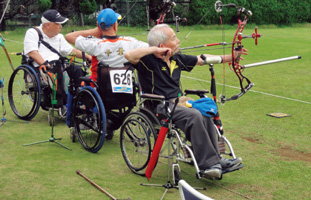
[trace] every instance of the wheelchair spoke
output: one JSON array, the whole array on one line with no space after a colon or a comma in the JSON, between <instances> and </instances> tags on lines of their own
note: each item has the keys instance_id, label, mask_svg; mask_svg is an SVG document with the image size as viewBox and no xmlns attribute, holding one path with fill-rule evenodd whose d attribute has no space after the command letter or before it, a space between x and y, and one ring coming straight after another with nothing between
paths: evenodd
<instances>
[{"instance_id":1,"label":"wheelchair spoke","mask_svg":"<svg viewBox=\"0 0 311 200\"><path fill-rule=\"evenodd\" d=\"M40 93L41 89L35 71L31 67L26 65L22 65L15 70L11 76L9 83L9 89L8 91L9 95L9 99L10 105L13 111L18 117L22 119L29 120L33 118L37 113L40 106L40 98L41 100Z\"/></svg>"},{"instance_id":2,"label":"wheelchair spoke","mask_svg":"<svg viewBox=\"0 0 311 200\"><path fill-rule=\"evenodd\" d=\"M100 149L103 144L104 140L104 132L105 124L104 126L105 117L104 113L105 111L102 106L100 98L98 94L95 94L96 91L91 89L83 89L78 95L75 101L74 105L74 109L73 116L75 128L80 142L85 149L92 152L96 152Z\"/></svg>"},{"instance_id":3,"label":"wheelchair spoke","mask_svg":"<svg viewBox=\"0 0 311 200\"><path fill-rule=\"evenodd\" d=\"M150 121L141 113L137 112L133 112L127 117L121 127L120 138L121 151L125 161L129 168L135 173L140 175L144 175L145 169L149 161L151 153L151 146L154 142L155 132Z\"/></svg>"}]
</instances>

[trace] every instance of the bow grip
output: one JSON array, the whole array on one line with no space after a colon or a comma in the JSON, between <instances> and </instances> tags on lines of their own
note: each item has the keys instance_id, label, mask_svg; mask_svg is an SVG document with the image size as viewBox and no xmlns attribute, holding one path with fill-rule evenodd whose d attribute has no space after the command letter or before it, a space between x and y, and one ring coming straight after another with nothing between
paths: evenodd
<instances>
[{"instance_id":1,"label":"bow grip","mask_svg":"<svg viewBox=\"0 0 311 200\"><path fill-rule=\"evenodd\" d=\"M204 64L219 64L223 62L223 60L222 56L213 56L207 57L202 54L201 54L200 58L201 56L201 58L204 62Z\"/></svg>"}]
</instances>

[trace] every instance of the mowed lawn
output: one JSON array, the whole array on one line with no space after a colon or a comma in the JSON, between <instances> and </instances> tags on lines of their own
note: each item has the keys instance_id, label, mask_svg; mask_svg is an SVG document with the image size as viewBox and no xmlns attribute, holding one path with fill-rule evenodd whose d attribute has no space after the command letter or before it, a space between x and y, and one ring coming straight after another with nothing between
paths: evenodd
<instances>
[{"instance_id":1,"label":"mowed lawn","mask_svg":"<svg viewBox=\"0 0 311 200\"><path fill-rule=\"evenodd\" d=\"M248 54L241 63L247 64L297 55L301 55L303 59L245 69L243 74L255 84L252 89L238 100L227 102L223 105L219 105L220 114L226 136L233 145L236 155L243 158L244 168L238 171L227 174L220 180L196 179L193 166L181 163L182 176L191 186L208 188L203 193L211 198L227 200L236 199L311 199L310 183L311 175L311 127L310 123L311 111L311 84L310 80L311 72L311 28L310 24L289 27L259 26L257 31L264 36L259 39L256 47L252 38L243 40L244 47L248 50ZM28 123L19 120L11 110L8 100L8 82L12 71L2 48L0 48L0 79L5 78L3 94L7 121L0 128L0 199L111 199L75 173L79 170L118 199L147 200L160 199L166 188L141 186L140 183L167 184L167 167L165 159L161 159L150 181L143 177L133 174L127 167L121 154L119 140L119 131L115 131L115 136L112 141L105 141L103 148L96 155L85 151L79 142L72 143L69 137L69 129L65 124L64 119L56 118L56 123L54 129L54 136L61 139L60 143L72 149L71 151L51 142L24 147L23 144L48 140L51 134L51 128L47 120L47 113L41 109L35 118ZM210 26L200 26L196 27L180 27L180 32L176 35L181 41L181 47L194 46L210 43L223 42L223 37L220 27ZM224 76L224 65L214 65L217 87L217 96L225 92L227 98L240 92L238 79L226 64ZM183 72L182 83L183 89L210 89L210 74L208 66L198 66L191 73ZM0 32L6 40L4 43L9 53L15 68L20 64L21 58L14 54L23 50L22 40L27 29L21 29L14 31ZM132 36L141 40L146 41L147 32L139 29L120 27L120 35L138 34ZM193 55L198 55L202 53L215 54L230 54L231 49L225 49L186 52ZM225 42L231 42L235 31L234 27L225 26ZM164 199L174 200L180 199L177 189L169 189ZM278 118L267 116L268 113L289 113L290 117ZM249 25L244 31L244 36L254 33L254 25ZM67 33L74 29L80 29L64 26L62 33ZM2 108L0 104L0 114L2 119ZM191 30L191 35L184 39Z\"/></svg>"}]
</instances>

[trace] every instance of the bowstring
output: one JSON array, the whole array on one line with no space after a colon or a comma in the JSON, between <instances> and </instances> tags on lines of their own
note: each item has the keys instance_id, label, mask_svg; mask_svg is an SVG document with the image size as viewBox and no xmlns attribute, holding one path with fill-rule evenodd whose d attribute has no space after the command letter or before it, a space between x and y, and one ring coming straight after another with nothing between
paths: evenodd
<instances>
[{"instance_id":1,"label":"bowstring","mask_svg":"<svg viewBox=\"0 0 311 200\"><path fill-rule=\"evenodd\" d=\"M226 91L225 87L226 83L225 70L225 62L223 62L223 80L222 95L224 96L226 95ZM222 33L222 41L225 42L225 35L223 23L222 18L220 13L220 18L219 16L220 20ZM223 58L224 58L226 54L225 49L224 47L223 49Z\"/></svg>"},{"instance_id":2,"label":"bowstring","mask_svg":"<svg viewBox=\"0 0 311 200\"><path fill-rule=\"evenodd\" d=\"M197 25L201 23L201 22L207 15L211 10L213 8L209 8L207 12L205 12L205 13L201 18L193 27L190 31L183 39L179 44L181 46L183 42L185 42L194 30ZM198 81L202 88L205 88L205 86L199 81ZM183 62L182 64L184 65Z\"/></svg>"},{"instance_id":3,"label":"bowstring","mask_svg":"<svg viewBox=\"0 0 311 200\"><path fill-rule=\"evenodd\" d=\"M194 30L197 25L201 23L201 22L211 10L213 8L209 8L208 10L198 22L199 23L196 23L190 31L184 38L180 43L180 47L182 43L187 40L187 39ZM223 82L222 95L226 96L225 95L226 91L225 90L225 64L223 61ZM222 40L224 43L225 39L225 36L223 24L221 16L221 15L220 13L220 18L222 34ZM225 55L225 46L223 46L223 59ZM201 82L199 82L201 86L203 86Z\"/></svg>"},{"instance_id":4,"label":"bowstring","mask_svg":"<svg viewBox=\"0 0 311 200\"><path fill-rule=\"evenodd\" d=\"M194 30L197 25L201 23L201 22L211 10L213 8L209 8L207 12L205 12L205 13L202 17L198 22L199 23L196 23L190 31L183 39L180 43L180 46L184 41L188 40L187 39Z\"/></svg>"}]
</instances>

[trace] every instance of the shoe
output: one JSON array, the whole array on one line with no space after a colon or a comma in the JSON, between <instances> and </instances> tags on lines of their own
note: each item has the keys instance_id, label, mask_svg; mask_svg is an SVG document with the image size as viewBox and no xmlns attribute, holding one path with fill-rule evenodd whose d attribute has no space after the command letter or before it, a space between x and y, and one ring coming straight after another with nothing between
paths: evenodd
<instances>
[{"instance_id":1,"label":"shoe","mask_svg":"<svg viewBox=\"0 0 311 200\"><path fill-rule=\"evenodd\" d=\"M26 89L29 93L29 97L32 102L34 102L35 98L34 86L33 82L29 82L25 81L25 87Z\"/></svg>"},{"instance_id":2,"label":"shoe","mask_svg":"<svg viewBox=\"0 0 311 200\"><path fill-rule=\"evenodd\" d=\"M34 86L33 80L32 79L30 75L28 74L26 74L26 78L24 79L25 81L25 85L26 89L28 89Z\"/></svg>"},{"instance_id":3,"label":"shoe","mask_svg":"<svg viewBox=\"0 0 311 200\"><path fill-rule=\"evenodd\" d=\"M26 82L25 85L26 90L27 89L35 87L34 86L33 82Z\"/></svg>"},{"instance_id":4,"label":"shoe","mask_svg":"<svg viewBox=\"0 0 311 200\"><path fill-rule=\"evenodd\" d=\"M35 101L36 93L32 91L29 90L29 98L33 103Z\"/></svg>"},{"instance_id":5,"label":"shoe","mask_svg":"<svg viewBox=\"0 0 311 200\"><path fill-rule=\"evenodd\" d=\"M108 140L112 140L113 138L114 132L111 130L107 130L105 135L105 139Z\"/></svg>"},{"instance_id":6,"label":"shoe","mask_svg":"<svg viewBox=\"0 0 311 200\"><path fill-rule=\"evenodd\" d=\"M70 129L70 137L72 142L75 143L76 140L76 136L75 129L76 128L72 127Z\"/></svg>"},{"instance_id":7,"label":"shoe","mask_svg":"<svg viewBox=\"0 0 311 200\"><path fill-rule=\"evenodd\" d=\"M63 117L61 118L66 118L67 111L67 107L63 105L63 107L62 105L59 109L59 116Z\"/></svg>"},{"instance_id":8,"label":"shoe","mask_svg":"<svg viewBox=\"0 0 311 200\"><path fill-rule=\"evenodd\" d=\"M232 168L233 168L241 164L242 162L242 158L230 159L222 157L221 156L220 163L223 170L225 169Z\"/></svg>"},{"instance_id":9,"label":"shoe","mask_svg":"<svg viewBox=\"0 0 311 200\"><path fill-rule=\"evenodd\" d=\"M221 179L222 175L222 169L220 164L215 164L217 165L214 165L208 169L204 170L204 174L203 175L204 177L213 179L214 178Z\"/></svg>"},{"instance_id":10,"label":"shoe","mask_svg":"<svg viewBox=\"0 0 311 200\"><path fill-rule=\"evenodd\" d=\"M241 163L238 165L236 165L230 168L226 168L222 170L222 174L224 174L238 170L244 167L245 166Z\"/></svg>"}]
</instances>

